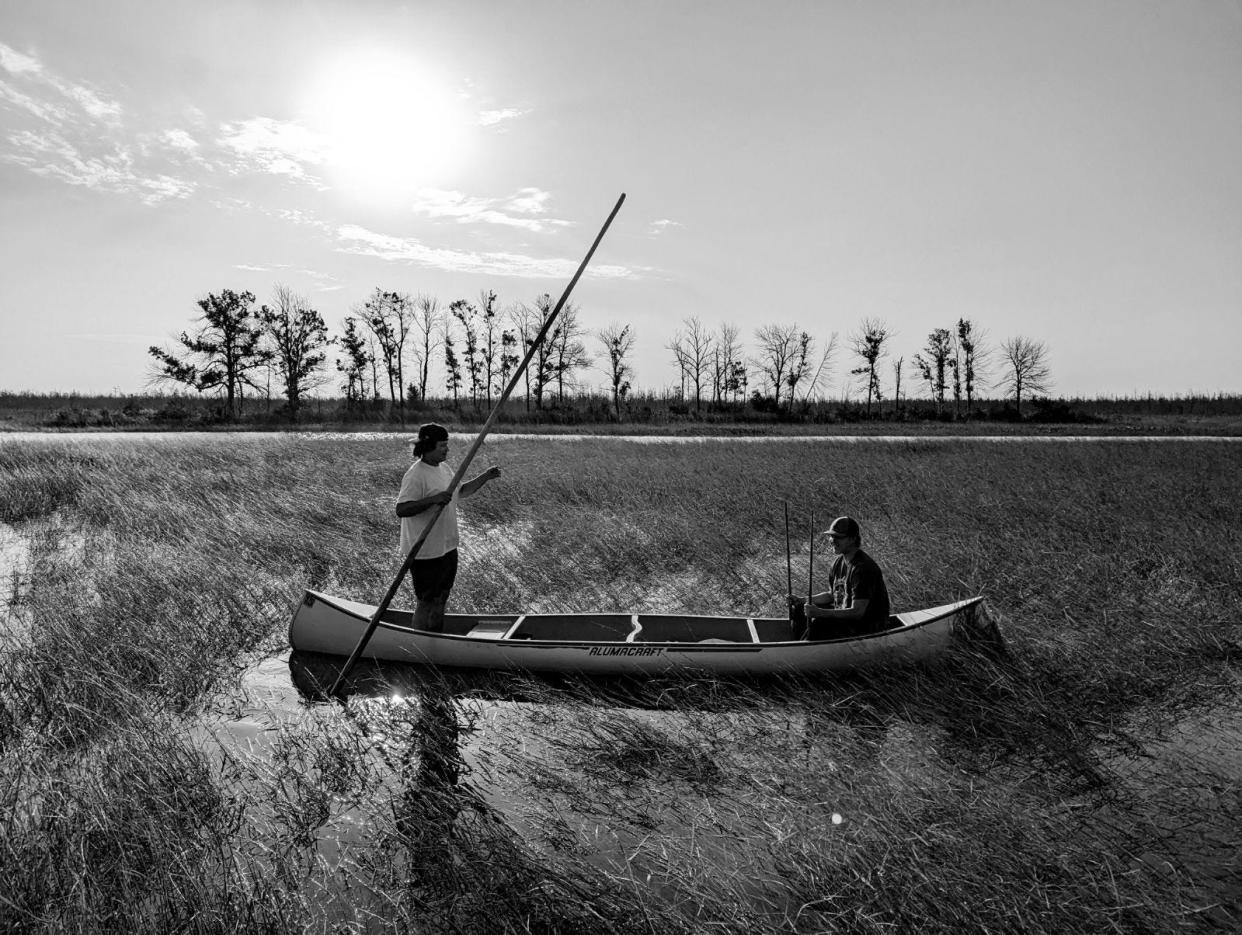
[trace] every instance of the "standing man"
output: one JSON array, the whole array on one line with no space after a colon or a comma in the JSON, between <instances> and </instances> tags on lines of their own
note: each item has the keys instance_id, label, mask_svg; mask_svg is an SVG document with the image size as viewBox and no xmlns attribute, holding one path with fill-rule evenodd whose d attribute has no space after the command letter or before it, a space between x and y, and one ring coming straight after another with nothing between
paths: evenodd
<instances>
[{"instance_id":1,"label":"standing man","mask_svg":"<svg viewBox=\"0 0 1242 935\"><path fill-rule=\"evenodd\" d=\"M405 473L397 500L396 513L401 519L400 545L403 556L407 556L431 520L438 505L445 504L411 566L410 571L417 602L412 625L417 629L442 633L447 600L455 580L458 564L458 543L457 498L471 496L488 482L500 476L500 469L494 466L469 481L461 483L452 497L448 491L454 473L444 464L448 452L449 434L445 426L428 422L420 427L412 453L418 458Z\"/></svg>"},{"instance_id":2,"label":"standing man","mask_svg":"<svg viewBox=\"0 0 1242 935\"><path fill-rule=\"evenodd\" d=\"M877 632L889 626L890 603L882 572L877 563L861 549L861 532L858 523L850 516L837 517L825 532L836 556L829 575L829 590L811 596L803 608L808 622L808 640L831 639Z\"/></svg>"}]
</instances>

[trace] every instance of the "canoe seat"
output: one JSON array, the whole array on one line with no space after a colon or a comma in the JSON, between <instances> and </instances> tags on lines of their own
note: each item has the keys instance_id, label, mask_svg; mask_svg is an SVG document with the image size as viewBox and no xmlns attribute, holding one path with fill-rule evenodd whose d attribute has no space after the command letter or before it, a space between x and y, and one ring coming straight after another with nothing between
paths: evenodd
<instances>
[{"instance_id":1,"label":"canoe seat","mask_svg":"<svg viewBox=\"0 0 1242 935\"><path fill-rule=\"evenodd\" d=\"M513 621L505 620L480 620L466 635L473 638L486 639L503 639L513 626Z\"/></svg>"}]
</instances>

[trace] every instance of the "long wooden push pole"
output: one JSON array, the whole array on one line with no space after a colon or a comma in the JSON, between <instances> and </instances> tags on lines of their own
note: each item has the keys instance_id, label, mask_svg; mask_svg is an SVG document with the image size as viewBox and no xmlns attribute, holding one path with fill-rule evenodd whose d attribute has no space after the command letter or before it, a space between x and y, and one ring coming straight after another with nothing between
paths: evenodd
<instances>
[{"instance_id":1,"label":"long wooden push pole","mask_svg":"<svg viewBox=\"0 0 1242 935\"><path fill-rule=\"evenodd\" d=\"M519 381L537 350L543 342L622 205L626 196L622 193L557 303L528 349L525 356L514 373L452 478L447 491L451 497L460 483L476 453L482 444L501 408ZM428 524L405 558L399 571L369 621L367 628L331 687L329 694L337 697L343 683L361 656L421 547L444 509L445 504L437 504Z\"/></svg>"}]
</instances>

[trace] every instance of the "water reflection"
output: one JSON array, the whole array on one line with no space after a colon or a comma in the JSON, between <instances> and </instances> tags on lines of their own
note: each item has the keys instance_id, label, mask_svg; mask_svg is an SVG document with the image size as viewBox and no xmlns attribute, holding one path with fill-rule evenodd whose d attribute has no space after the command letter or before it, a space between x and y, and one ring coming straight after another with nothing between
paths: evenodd
<instances>
[{"instance_id":1,"label":"water reflection","mask_svg":"<svg viewBox=\"0 0 1242 935\"><path fill-rule=\"evenodd\" d=\"M742 708L801 707L809 691L817 697L842 698L841 685L846 685L845 697L851 694L848 683L839 678L765 676L756 678L729 678L713 673L686 670L663 676L587 676L570 673L510 671L441 667L361 660L351 671L341 686L342 699L420 697L425 693L445 691L458 698L472 701L548 705L577 705L598 708L668 711L731 712ZM290 677L303 702L311 705L329 702L328 692L345 660L341 656L293 651L289 657Z\"/></svg>"},{"instance_id":2,"label":"water reflection","mask_svg":"<svg viewBox=\"0 0 1242 935\"><path fill-rule=\"evenodd\" d=\"M0 521L0 617L8 611L9 606L19 598L23 588L23 574L29 559L30 549L28 541L14 528Z\"/></svg>"}]
</instances>

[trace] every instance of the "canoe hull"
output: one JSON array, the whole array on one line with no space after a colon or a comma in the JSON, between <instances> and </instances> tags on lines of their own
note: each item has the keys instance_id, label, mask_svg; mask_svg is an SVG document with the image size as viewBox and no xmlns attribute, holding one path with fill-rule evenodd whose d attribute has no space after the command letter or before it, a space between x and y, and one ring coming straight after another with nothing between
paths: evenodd
<instances>
[{"instance_id":1,"label":"canoe hull","mask_svg":"<svg viewBox=\"0 0 1242 935\"><path fill-rule=\"evenodd\" d=\"M860 637L810 642L788 639L788 621L766 618L700 617L688 615L555 614L551 615L447 615L444 634L412 629L409 611L390 611L376 628L362 656L366 659L481 669L579 673L587 675L656 675L690 671L747 676L848 671L874 666L912 663L931 660L947 648L957 632L971 623L971 611L983 598L976 598L895 616L893 629ZM348 656L362 637L376 607L307 590L290 626L290 643L294 650ZM652 635L664 632L697 635L721 633L725 638L655 640ZM593 639L530 638L542 628L550 634L584 633ZM617 637L628 628L626 639L606 638L615 629Z\"/></svg>"}]
</instances>

